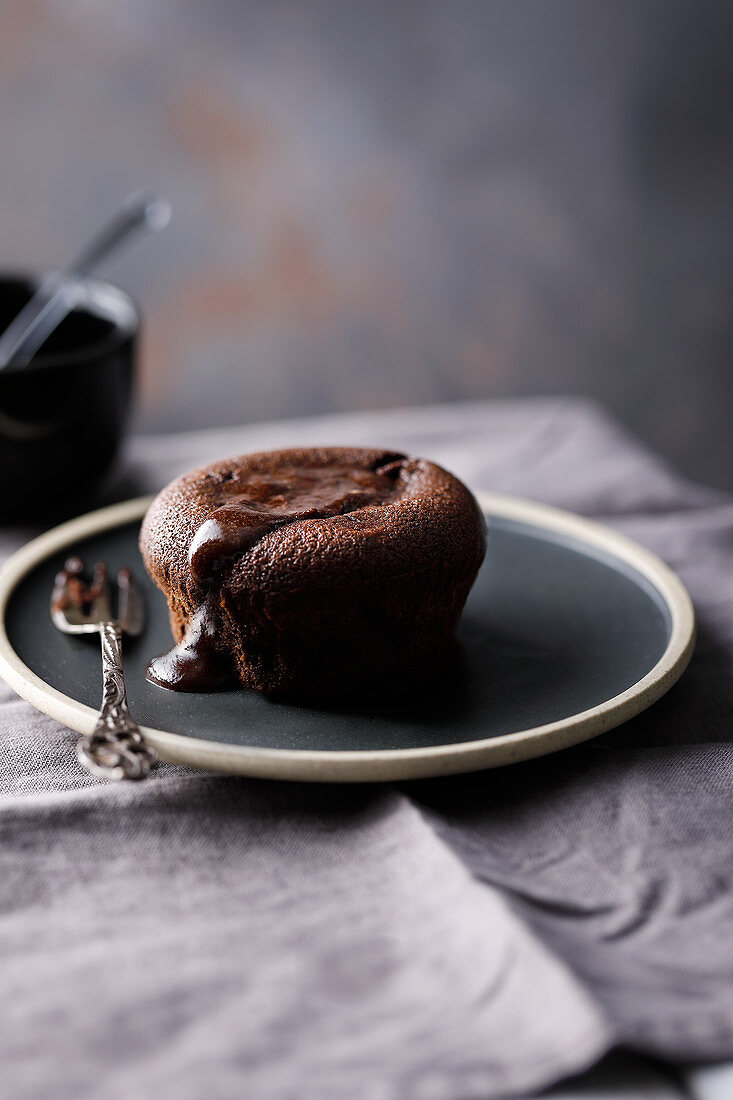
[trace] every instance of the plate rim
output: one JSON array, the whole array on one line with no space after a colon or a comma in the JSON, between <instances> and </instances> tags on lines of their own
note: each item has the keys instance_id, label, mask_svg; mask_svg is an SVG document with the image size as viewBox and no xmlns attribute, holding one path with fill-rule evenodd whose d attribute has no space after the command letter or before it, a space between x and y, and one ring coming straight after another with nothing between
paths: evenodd
<instances>
[{"instance_id":1,"label":"plate rim","mask_svg":"<svg viewBox=\"0 0 733 1100\"><path fill-rule=\"evenodd\" d=\"M263 778L324 782L372 782L424 778L461 773L515 763L569 747L604 733L637 715L666 693L683 673L694 650L696 628L692 601L680 578L658 556L619 532L574 513L542 503L493 492L474 493L488 518L494 515L567 536L610 556L637 571L660 595L670 615L670 634L665 651L644 677L619 694L595 706L550 723L480 740L399 749L333 750L292 749L233 745L140 726L163 760L199 768ZM80 733L91 733L98 712L51 686L24 664L13 648L6 630L6 608L18 584L39 564L75 541L141 519L155 494L149 494L93 511L60 524L21 547L0 567L0 674L15 692L39 710Z\"/></svg>"}]
</instances>

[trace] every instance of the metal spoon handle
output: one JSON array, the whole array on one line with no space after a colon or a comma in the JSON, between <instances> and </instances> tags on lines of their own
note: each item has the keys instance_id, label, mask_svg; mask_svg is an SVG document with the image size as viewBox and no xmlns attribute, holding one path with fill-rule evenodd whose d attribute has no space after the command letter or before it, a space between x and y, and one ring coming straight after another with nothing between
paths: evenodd
<instances>
[{"instance_id":1,"label":"metal spoon handle","mask_svg":"<svg viewBox=\"0 0 733 1100\"><path fill-rule=\"evenodd\" d=\"M81 278L95 267L128 236L138 230L154 230L164 228L170 218L170 205L168 201L149 194L135 193L124 202L120 210L98 233L75 258L58 273L61 278Z\"/></svg>"},{"instance_id":2,"label":"metal spoon handle","mask_svg":"<svg viewBox=\"0 0 733 1100\"><path fill-rule=\"evenodd\" d=\"M71 262L45 278L31 299L0 336L0 370L10 365L17 367L26 365L48 337L85 294L80 281L111 252L137 231L164 228L170 217L170 205L166 200L143 194L136 194L129 197L118 212Z\"/></svg>"}]
</instances>

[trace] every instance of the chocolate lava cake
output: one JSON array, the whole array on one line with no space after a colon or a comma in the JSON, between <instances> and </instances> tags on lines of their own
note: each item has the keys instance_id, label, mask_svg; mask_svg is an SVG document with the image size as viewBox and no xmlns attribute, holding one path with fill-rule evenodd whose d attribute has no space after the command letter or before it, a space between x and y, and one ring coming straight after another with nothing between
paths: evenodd
<instances>
[{"instance_id":1,"label":"chocolate lava cake","mask_svg":"<svg viewBox=\"0 0 733 1100\"><path fill-rule=\"evenodd\" d=\"M181 692L216 690L238 681L247 688L275 696L333 697L429 666L450 641L485 552L485 522L474 497L458 479L429 461L379 449L323 447L256 453L214 463L173 480L153 501L143 522L140 545L147 571L168 601L175 648L150 662L148 679Z\"/></svg>"}]
</instances>

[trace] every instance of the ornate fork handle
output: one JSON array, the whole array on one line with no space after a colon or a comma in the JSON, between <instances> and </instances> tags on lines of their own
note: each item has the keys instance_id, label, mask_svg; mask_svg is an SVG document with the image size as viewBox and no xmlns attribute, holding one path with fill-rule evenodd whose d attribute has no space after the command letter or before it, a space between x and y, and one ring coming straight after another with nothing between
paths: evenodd
<instances>
[{"instance_id":1,"label":"ornate fork handle","mask_svg":"<svg viewBox=\"0 0 733 1100\"><path fill-rule=\"evenodd\" d=\"M101 641L103 672L103 687L102 702L97 723L92 733L84 736L77 742L77 755L82 765L95 775L107 779L145 779L157 757L155 751L147 744L129 712L121 657L121 630L115 622L100 622L99 629Z\"/></svg>"}]
</instances>

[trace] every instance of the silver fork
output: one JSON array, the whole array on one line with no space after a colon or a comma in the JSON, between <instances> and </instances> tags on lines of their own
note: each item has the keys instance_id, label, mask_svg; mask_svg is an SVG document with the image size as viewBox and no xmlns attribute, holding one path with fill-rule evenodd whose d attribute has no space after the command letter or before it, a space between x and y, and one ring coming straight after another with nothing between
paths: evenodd
<instances>
[{"instance_id":1,"label":"silver fork","mask_svg":"<svg viewBox=\"0 0 733 1100\"><path fill-rule=\"evenodd\" d=\"M69 634L99 633L101 640L103 675L102 701L96 726L91 734L80 737L76 747L77 756L82 766L95 775L107 779L145 779L157 757L155 750L147 744L129 712L121 656L122 633L132 636L141 633L144 622L144 605L131 572L125 568L119 571L116 581L118 597L117 617L113 617L108 569L104 563L96 563L91 585L84 583L84 562L75 557L69 559L56 578L51 600L51 618L58 629Z\"/></svg>"}]
</instances>

